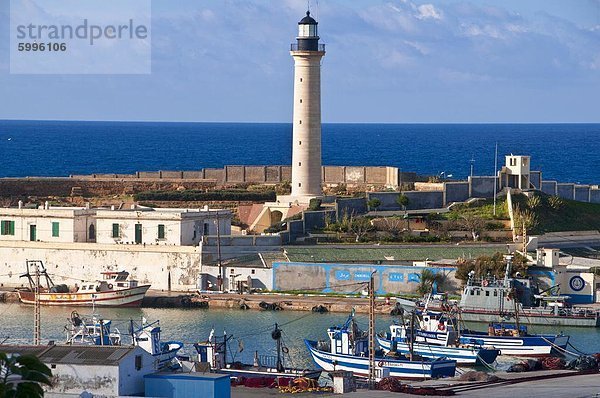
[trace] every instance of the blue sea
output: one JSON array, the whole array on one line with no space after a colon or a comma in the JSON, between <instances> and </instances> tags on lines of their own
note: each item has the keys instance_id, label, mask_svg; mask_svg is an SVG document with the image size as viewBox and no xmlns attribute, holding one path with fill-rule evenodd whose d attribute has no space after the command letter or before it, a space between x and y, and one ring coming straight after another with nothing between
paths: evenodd
<instances>
[{"instance_id":1,"label":"blue sea","mask_svg":"<svg viewBox=\"0 0 600 398\"><path fill-rule=\"evenodd\" d=\"M132 173L136 171L187 170L235 165L291 164L291 124L229 123L80 122L44 121L0 121L0 177L45 176L64 176L72 174L109 173ZM503 156L511 153L532 155L532 169L543 171L543 178L576 183L600 183L600 124L323 124L323 164L328 165L380 165L391 166L425 175L443 174L456 179L466 178L473 160L475 175L492 175L494 171L494 149L497 141L500 167L504 162Z\"/></svg>"}]
</instances>

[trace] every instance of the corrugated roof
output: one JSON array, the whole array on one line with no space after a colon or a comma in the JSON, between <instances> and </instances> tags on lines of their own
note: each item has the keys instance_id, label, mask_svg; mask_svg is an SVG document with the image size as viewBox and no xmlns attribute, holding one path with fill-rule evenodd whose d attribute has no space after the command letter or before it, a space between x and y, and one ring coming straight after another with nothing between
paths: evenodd
<instances>
[{"instance_id":1,"label":"corrugated roof","mask_svg":"<svg viewBox=\"0 0 600 398\"><path fill-rule=\"evenodd\" d=\"M99 346L77 345L26 346L19 346L1 345L0 351L21 355L32 354L36 356L44 363L63 364L100 365L116 365L125 357L138 347L130 346Z\"/></svg>"}]
</instances>

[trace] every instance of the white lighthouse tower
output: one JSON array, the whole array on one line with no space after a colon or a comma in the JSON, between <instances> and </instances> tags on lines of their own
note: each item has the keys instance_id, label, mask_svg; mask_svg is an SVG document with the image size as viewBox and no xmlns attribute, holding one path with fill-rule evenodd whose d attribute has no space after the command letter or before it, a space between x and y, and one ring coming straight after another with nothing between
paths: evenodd
<instances>
[{"instance_id":1,"label":"white lighthouse tower","mask_svg":"<svg viewBox=\"0 0 600 398\"><path fill-rule=\"evenodd\" d=\"M318 23L307 10L306 16L298 24L298 34L296 42L291 45L291 54L295 62L294 79L293 132L292 153L292 182L291 199L299 203L308 203L310 199L322 195L321 183L322 179L321 146L321 106L320 65L321 59L325 54L324 44L319 44L319 38L317 29Z\"/></svg>"}]
</instances>

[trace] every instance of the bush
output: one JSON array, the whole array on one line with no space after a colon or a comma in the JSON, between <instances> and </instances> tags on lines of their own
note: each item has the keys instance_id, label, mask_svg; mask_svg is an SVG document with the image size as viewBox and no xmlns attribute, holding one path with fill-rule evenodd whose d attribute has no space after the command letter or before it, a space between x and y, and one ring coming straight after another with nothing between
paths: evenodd
<instances>
[{"instance_id":1,"label":"bush","mask_svg":"<svg viewBox=\"0 0 600 398\"><path fill-rule=\"evenodd\" d=\"M263 202L276 200L276 194L274 190L260 191L232 190L222 191L211 191L207 192L196 190L186 190L182 191L150 191L133 194L136 201L222 201L244 201Z\"/></svg>"}]
</instances>

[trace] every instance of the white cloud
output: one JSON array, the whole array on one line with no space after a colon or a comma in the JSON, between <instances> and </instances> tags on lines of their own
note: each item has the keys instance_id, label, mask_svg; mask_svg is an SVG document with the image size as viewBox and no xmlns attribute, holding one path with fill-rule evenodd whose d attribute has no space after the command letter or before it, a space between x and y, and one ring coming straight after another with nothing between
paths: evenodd
<instances>
[{"instance_id":1,"label":"white cloud","mask_svg":"<svg viewBox=\"0 0 600 398\"><path fill-rule=\"evenodd\" d=\"M443 16L442 10L439 10L431 4L425 4L417 6L418 13L416 16L417 19L430 19L441 20Z\"/></svg>"}]
</instances>

